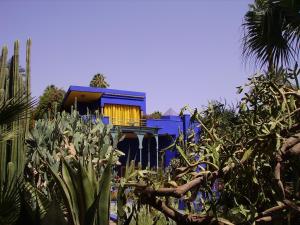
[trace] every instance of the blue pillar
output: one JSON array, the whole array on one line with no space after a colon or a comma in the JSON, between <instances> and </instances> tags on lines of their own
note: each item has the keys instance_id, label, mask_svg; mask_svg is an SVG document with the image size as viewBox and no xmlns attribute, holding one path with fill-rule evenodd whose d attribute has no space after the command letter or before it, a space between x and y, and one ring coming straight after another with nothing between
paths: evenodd
<instances>
[{"instance_id":1,"label":"blue pillar","mask_svg":"<svg viewBox=\"0 0 300 225\"><path fill-rule=\"evenodd\" d=\"M165 167L169 166L172 159L175 158L176 158L177 153L175 149L169 149L171 150L167 150L165 151L164 164ZM176 137L172 136L170 137L173 137L169 139L166 146L167 147L171 145Z\"/></svg>"},{"instance_id":2,"label":"blue pillar","mask_svg":"<svg viewBox=\"0 0 300 225\"><path fill-rule=\"evenodd\" d=\"M142 155L143 141L144 135L139 134L137 135L139 142L139 160L141 164L142 162Z\"/></svg>"},{"instance_id":3,"label":"blue pillar","mask_svg":"<svg viewBox=\"0 0 300 225\"><path fill-rule=\"evenodd\" d=\"M158 171L159 165L158 166L159 157L159 152L158 139L158 135L157 134L153 135L155 136L156 144L156 167Z\"/></svg>"},{"instance_id":4,"label":"blue pillar","mask_svg":"<svg viewBox=\"0 0 300 225\"><path fill-rule=\"evenodd\" d=\"M185 114L185 116L184 114L182 118L183 124L183 129L184 139L186 142L188 135L188 133L187 133L190 126L190 115Z\"/></svg>"}]
</instances>

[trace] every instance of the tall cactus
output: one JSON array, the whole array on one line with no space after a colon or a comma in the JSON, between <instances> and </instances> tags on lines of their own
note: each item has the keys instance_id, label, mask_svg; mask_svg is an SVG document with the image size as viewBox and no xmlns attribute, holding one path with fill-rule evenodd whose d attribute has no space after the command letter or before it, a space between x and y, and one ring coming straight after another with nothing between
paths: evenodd
<instances>
[{"instance_id":1,"label":"tall cactus","mask_svg":"<svg viewBox=\"0 0 300 225\"><path fill-rule=\"evenodd\" d=\"M26 78L25 82L20 72L19 61L19 41L14 42L14 52L9 65L7 62L8 51L6 46L3 46L0 61L0 116L3 118L0 118L0 224L13 224L18 218L20 210L19 192L17 187L24 170L25 158L25 138L29 130L30 104L31 106L30 91L30 51L31 43L30 38L27 42L26 57ZM5 134L10 134L4 138Z\"/></svg>"},{"instance_id":2,"label":"tall cactus","mask_svg":"<svg viewBox=\"0 0 300 225\"><path fill-rule=\"evenodd\" d=\"M6 100L8 92L7 87L6 81L7 79L7 55L8 51L6 46L5 45L2 49L1 57L0 62L0 102L1 106ZM6 166L7 164L5 160L6 158L6 152L7 152L6 148L7 144L6 142L2 142L0 145L1 145L0 156L0 188L5 181L5 176ZM5 124L0 127L2 134L2 131L6 129L6 125Z\"/></svg>"},{"instance_id":3,"label":"tall cactus","mask_svg":"<svg viewBox=\"0 0 300 225\"><path fill-rule=\"evenodd\" d=\"M11 63L10 68L11 66L9 77L10 94L9 98L16 98L18 93L19 85L18 79L19 77L19 41L15 41L14 46L14 54L12 57ZM13 130L15 130L19 128L19 131L18 136L15 136L11 143L11 150L10 148L11 156L11 161L15 163L16 167L19 167L19 155L22 150L23 153L23 149L18 150L18 143L20 134L22 127L18 127L20 121L18 120L13 122Z\"/></svg>"},{"instance_id":4,"label":"tall cactus","mask_svg":"<svg viewBox=\"0 0 300 225\"><path fill-rule=\"evenodd\" d=\"M6 75L7 67L6 69L7 55L8 51L6 46L5 45L2 49L0 63L0 89L3 90L4 90L5 85Z\"/></svg>"},{"instance_id":5,"label":"tall cactus","mask_svg":"<svg viewBox=\"0 0 300 225\"><path fill-rule=\"evenodd\" d=\"M31 61L31 39L28 39L26 45L26 90L27 102L31 101L30 100L31 88L31 69L30 65ZM26 123L26 129L25 127L26 135L29 131L30 121L30 117L28 116ZM29 115L30 112L28 110L26 114Z\"/></svg>"}]
</instances>

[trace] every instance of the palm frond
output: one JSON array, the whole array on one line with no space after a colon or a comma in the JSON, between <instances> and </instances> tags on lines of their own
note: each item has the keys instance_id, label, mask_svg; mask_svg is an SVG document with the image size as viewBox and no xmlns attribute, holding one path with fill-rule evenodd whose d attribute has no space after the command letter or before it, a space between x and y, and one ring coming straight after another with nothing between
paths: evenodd
<instances>
[{"instance_id":1,"label":"palm frond","mask_svg":"<svg viewBox=\"0 0 300 225\"><path fill-rule=\"evenodd\" d=\"M42 219L45 216L47 212L51 202L50 201L45 194L41 192L38 188L34 187L31 183L27 182L25 182L23 186L23 190L26 196L26 202L29 206L32 211L32 213L33 215L35 211L39 211L40 218L38 219Z\"/></svg>"},{"instance_id":2,"label":"palm frond","mask_svg":"<svg viewBox=\"0 0 300 225\"><path fill-rule=\"evenodd\" d=\"M0 143L3 142L10 140L11 140L18 134L18 130L17 129L13 130L7 130L5 129L1 131L0 136Z\"/></svg>"},{"instance_id":3,"label":"palm frond","mask_svg":"<svg viewBox=\"0 0 300 225\"><path fill-rule=\"evenodd\" d=\"M0 186L0 224L4 224L8 225L13 224L17 221L19 217L21 204L20 193L20 185L22 182L22 178L14 176L11 180L7 180L6 184Z\"/></svg>"},{"instance_id":4,"label":"palm frond","mask_svg":"<svg viewBox=\"0 0 300 225\"><path fill-rule=\"evenodd\" d=\"M254 5L252 5L244 17L244 22L241 26L244 28L243 45L242 53L245 59L254 59L254 62L262 67L269 64L270 65L278 66L283 65L289 65L291 61L297 58L299 51L298 45L300 40L300 18L299 11L297 11L298 5L291 5L291 0L273 1L275 0L256 0Z\"/></svg>"},{"instance_id":5,"label":"palm frond","mask_svg":"<svg viewBox=\"0 0 300 225\"><path fill-rule=\"evenodd\" d=\"M18 119L24 119L28 113L28 110L31 110L35 104L35 100L31 99L28 102L28 97L25 95L18 95L15 97L11 98L7 100L0 99L0 125L8 124Z\"/></svg>"}]
</instances>

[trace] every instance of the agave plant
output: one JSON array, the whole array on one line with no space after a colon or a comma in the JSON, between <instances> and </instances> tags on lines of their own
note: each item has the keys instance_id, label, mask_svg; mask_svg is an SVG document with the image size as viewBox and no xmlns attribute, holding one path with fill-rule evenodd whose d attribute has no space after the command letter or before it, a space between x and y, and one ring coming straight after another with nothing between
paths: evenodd
<instances>
[{"instance_id":1,"label":"agave plant","mask_svg":"<svg viewBox=\"0 0 300 225\"><path fill-rule=\"evenodd\" d=\"M112 165L111 161L108 162L104 170L100 179L98 179L93 166L91 156L86 166L82 164L84 163L73 160L69 163L63 159L61 162L61 169L59 175L51 166L50 169L51 173L59 189L64 201L67 211L68 221L70 224L79 225L85 224L86 225L104 225L109 224L110 189L112 176L111 175Z\"/></svg>"}]
</instances>

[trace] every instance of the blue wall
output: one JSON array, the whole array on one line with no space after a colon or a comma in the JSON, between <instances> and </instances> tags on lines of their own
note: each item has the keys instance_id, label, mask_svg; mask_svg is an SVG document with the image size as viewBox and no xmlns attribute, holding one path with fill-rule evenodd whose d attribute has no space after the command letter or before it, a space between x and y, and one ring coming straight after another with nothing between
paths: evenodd
<instances>
[{"instance_id":1,"label":"blue wall","mask_svg":"<svg viewBox=\"0 0 300 225\"><path fill-rule=\"evenodd\" d=\"M190 115L183 115L182 117L178 116L162 116L161 119L148 119L147 122L147 126L149 127L153 127L160 128L158 132L158 134L166 134L178 136L179 128L184 134L186 138L189 129L193 129L196 132L198 132L197 124L191 124L190 121Z\"/></svg>"},{"instance_id":2,"label":"blue wall","mask_svg":"<svg viewBox=\"0 0 300 225\"><path fill-rule=\"evenodd\" d=\"M170 136L174 139L179 136L179 129L184 135L184 139L186 140L188 135L189 129L193 129L195 133L199 135L199 129L196 124L191 124L190 121L190 115L183 115L182 117L178 116L162 116L161 119L148 119L147 122L147 126L149 127L153 127L160 128L157 133L160 135L164 135L166 134ZM167 166L170 164L171 159L177 157L177 151L174 149L170 150L165 151L164 165ZM168 140L163 139L161 140L165 143L161 143L160 149L163 148L167 147L172 143ZM196 137L196 142L199 138L198 135Z\"/></svg>"}]
</instances>

